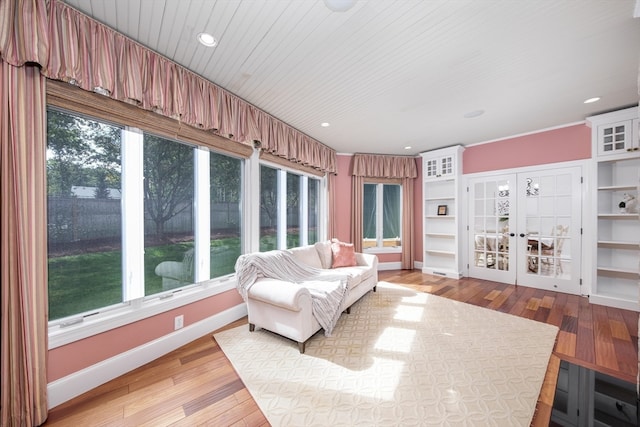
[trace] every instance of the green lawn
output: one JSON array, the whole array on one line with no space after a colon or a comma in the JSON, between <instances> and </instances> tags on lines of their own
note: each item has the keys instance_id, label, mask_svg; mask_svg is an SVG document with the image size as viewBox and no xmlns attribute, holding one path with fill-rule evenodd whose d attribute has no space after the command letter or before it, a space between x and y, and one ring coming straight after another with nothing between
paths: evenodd
<instances>
[{"instance_id":1,"label":"green lawn","mask_svg":"<svg viewBox=\"0 0 640 427\"><path fill-rule=\"evenodd\" d=\"M118 250L65 256L48 259L49 301L49 321L97 309L122 302L122 252ZM182 261L185 252L193 247L192 243L186 243L156 246L146 248L144 257L145 295L152 295L162 291L162 278L154 273L156 266L163 261ZM241 254L240 237L211 240L211 278L233 273L236 259ZM277 248L275 235L266 235L260 238L260 250L265 251ZM290 233L287 237L287 247L298 247L298 233ZM310 234L311 242L316 240L315 232Z\"/></svg>"},{"instance_id":2,"label":"green lawn","mask_svg":"<svg viewBox=\"0 0 640 427\"><path fill-rule=\"evenodd\" d=\"M49 321L93 310L122 302L122 254L120 250L66 256L49 259L48 265L49 295ZM162 291L162 279L154 273L155 268L160 262L168 260L182 261L185 252L193 246L189 243L150 247L145 249L144 263L145 285L145 295L152 295ZM235 262L240 253L240 238L225 238L211 241L211 247L225 246L223 252L212 250L211 265L211 277L217 277L234 272Z\"/></svg>"}]
</instances>

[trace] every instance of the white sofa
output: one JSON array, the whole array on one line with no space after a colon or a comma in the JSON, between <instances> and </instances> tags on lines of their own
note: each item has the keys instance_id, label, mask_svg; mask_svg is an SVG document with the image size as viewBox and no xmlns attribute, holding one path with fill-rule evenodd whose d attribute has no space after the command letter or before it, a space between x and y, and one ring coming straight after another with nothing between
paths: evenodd
<instances>
[{"instance_id":1,"label":"white sofa","mask_svg":"<svg viewBox=\"0 0 640 427\"><path fill-rule=\"evenodd\" d=\"M303 285L272 278L260 278L249 288L246 299L250 331L254 331L256 327L268 330L298 342L300 352L304 354L306 341L322 328L312 313L312 301L310 292ZM356 253L356 266L334 268L335 272L348 273L350 277L347 281L348 292L340 310L349 312L351 305L358 300L370 290L375 290L378 280L377 266L379 261L375 255ZM315 268L330 269L332 262L332 254L330 242L318 242L318 243L289 250L298 261Z\"/></svg>"}]
</instances>

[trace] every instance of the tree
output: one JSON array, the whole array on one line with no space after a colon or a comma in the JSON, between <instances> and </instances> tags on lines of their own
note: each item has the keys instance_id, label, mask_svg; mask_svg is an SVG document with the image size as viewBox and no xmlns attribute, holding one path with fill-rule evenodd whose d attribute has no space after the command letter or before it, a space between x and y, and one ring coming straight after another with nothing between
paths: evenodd
<instances>
[{"instance_id":1,"label":"tree","mask_svg":"<svg viewBox=\"0 0 640 427\"><path fill-rule=\"evenodd\" d=\"M89 162L85 154L90 149L82 129L83 119L50 108L47 113L47 148L48 152L47 161L47 175L48 195L71 196L71 187L85 181L82 164Z\"/></svg>"},{"instance_id":2,"label":"tree","mask_svg":"<svg viewBox=\"0 0 640 427\"><path fill-rule=\"evenodd\" d=\"M49 195L68 196L72 194L72 186L98 186L100 180L104 180L105 187L120 188L120 147L120 128L70 114L54 109L47 109L47 182Z\"/></svg>"},{"instance_id":3,"label":"tree","mask_svg":"<svg viewBox=\"0 0 640 427\"><path fill-rule=\"evenodd\" d=\"M264 217L270 221L266 224L260 223L261 228L269 228L277 224L277 203L278 199L277 178L277 170L266 166L261 166L260 171L260 202L261 218Z\"/></svg>"},{"instance_id":4,"label":"tree","mask_svg":"<svg viewBox=\"0 0 640 427\"><path fill-rule=\"evenodd\" d=\"M106 176L106 172L104 170L100 170L96 172L97 178L96 186L94 194L94 197L98 199L108 199L110 196L109 188L107 184Z\"/></svg>"},{"instance_id":5,"label":"tree","mask_svg":"<svg viewBox=\"0 0 640 427\"><path fill-rule=\"evenodd\" d=\"M240 161L234 158L222 154L214 153L210 153L210 197L212 203L239 203L241 195L241 185Z\"/></svg>"},{"instance_id":6,"label":"tree","mask_svg":"<svg viewBox=\"0 0 640 427\"><path fill-rule=\"evenodd\" d=\"M165 239L165 224L169 220L192 206L193 201L194 171L193 148L186 145L151 135L144 134L144 179L145 209L147 214L155 224L155 235L160 239Z\"/></svg>"}]
</instances>

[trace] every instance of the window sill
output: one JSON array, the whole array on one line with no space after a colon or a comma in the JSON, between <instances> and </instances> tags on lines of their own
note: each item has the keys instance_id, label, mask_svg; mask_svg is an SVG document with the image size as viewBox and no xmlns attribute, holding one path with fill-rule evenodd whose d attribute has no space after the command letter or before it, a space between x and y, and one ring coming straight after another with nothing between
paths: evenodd
<instances>
[{"instance_id":1,"label":"window sill","mask_svg":"<svg viewBox=\"0 0 640 427\"><path fill-rule=\"evenodd\" d=\"M61 326L62 322L56 321L49 325L49 350L59 347L138 321L157 315L162 313L236 288L236 280L234 274L220 278L214 279L169 293L158 294L152 297L134 300L120 307L104 311L92 316L83 318L78 323L67 326Z\"/></svg>"},{"instance_id":2,"label":"window sill","mask_svg":"<svg viewBox=\"0 0 640 427\"><path fill-rule=\"evenodd\" d=\"M381 248L375 247L377 248L367 248L363 250L363 253L380 254L385 254L402 253L402 248L400 247L387 247Z\"/></svg>"}]
</instances>

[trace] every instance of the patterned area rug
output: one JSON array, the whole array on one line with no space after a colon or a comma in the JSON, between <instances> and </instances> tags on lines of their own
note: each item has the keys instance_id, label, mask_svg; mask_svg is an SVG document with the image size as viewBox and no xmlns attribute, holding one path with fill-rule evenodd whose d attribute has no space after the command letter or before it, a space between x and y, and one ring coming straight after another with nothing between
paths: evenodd
<instances>
[{"instance_id":1,"label":"patterned area rug","mask_svg":"<svg viewBox=\"0 0 640 427\"><path fill-rule=\"evenodd\" d=\"M466 426L530 426L558 329L554 326L416 291L380 281L376 293L369 293L352 307L351 314L342 314L332 337L325 337L321 331L307 343L305 354L299 354L297 343L264 330L249 331L246 325L213 335L272 426L376 426L409 425Z\"/></svg>"}]
</instances>

